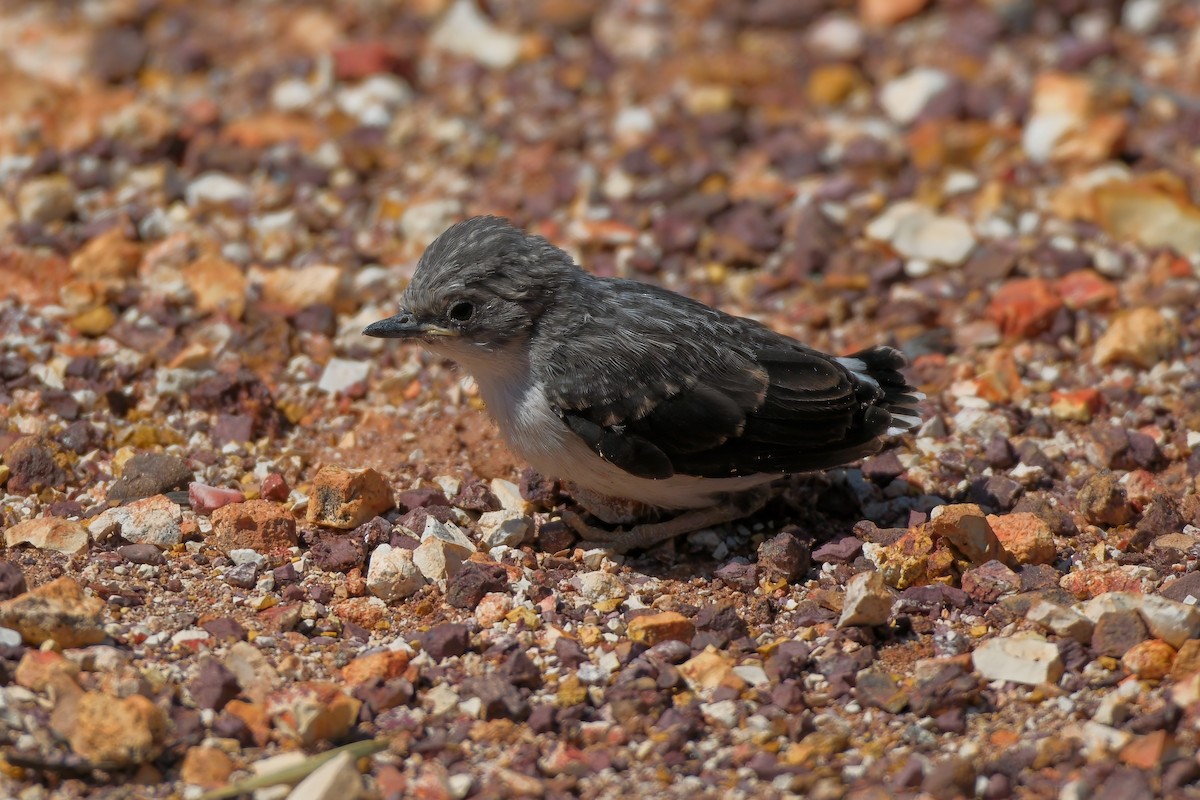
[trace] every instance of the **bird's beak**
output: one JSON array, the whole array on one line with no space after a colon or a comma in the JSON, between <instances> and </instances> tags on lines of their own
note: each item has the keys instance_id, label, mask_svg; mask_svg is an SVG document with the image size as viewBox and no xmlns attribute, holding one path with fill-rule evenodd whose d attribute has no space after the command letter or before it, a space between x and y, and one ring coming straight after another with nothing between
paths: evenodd
<instances>
[{"instance_id":1,"label":"bird's beak","mask_svg":"<svg viewBox=\"0 0 1200 800\"><path fill-rule=\"evenodd\" d=\"M364 335L381 338L401 339L434 336L444 337L457 335L455 331L420 321L411 311L405 309L396 315L370 324L363 331Z\"/></svg>"}]
</instances>

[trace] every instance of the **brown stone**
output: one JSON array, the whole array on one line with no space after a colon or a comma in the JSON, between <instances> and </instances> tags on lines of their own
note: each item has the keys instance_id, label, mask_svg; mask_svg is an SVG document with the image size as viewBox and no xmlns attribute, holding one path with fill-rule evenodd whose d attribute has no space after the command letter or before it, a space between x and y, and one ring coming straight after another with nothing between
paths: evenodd
<instances>
[{"instance_id":1,"label":"brown stone","mask_svg":"<svg viewBox=\"0 0 1200 800\"><path fill-rule=\"evenodd\" d=\"M628 623L627 632L630 639L651 646L663 641L673 640L689 643L695 634L695 624L678 612L666 611L636 617Z\"/></svg>"},{"instance_id":2,"label":"brown stone","mask_svg":"<svg viewBox=\"0 0 1200 800\"><path fill-rule=\"evenodd\" d=\"M1172 675L1178 679L1200 671L1200 639L1188 639L1182 643L1177 653L1172 666Z\"/></svg>"},{"instance_id":3,"label":"brown stone","mask_svg":"<svg viewBox=\"0 0 1200 800\"><path fill-rule=\"evenodd\" d=\"M944 539L967 560L972 564L979 565L991 560L1007 561L1008 557L982 509L977 504L955 504L941 507L941 511L926 524L932 535Z\"/></svg>"},{"instance_id":4,"label":"brown stone","mask_svg":"<svg viewBox=\"0 0 1200 800\"><path fill-rule=\"evenodd\" d=\"M402 676L409 663L409 656L405 652L388 650L358 657L348 663L342 670L342 678L349 685L353 687L375 679L388 680Z\"/></svg>"},{"instance_id":5,"label":"brown stone","mask_svg":"<svg viewBox=\"0 0 1200 800\"><path fill-rule=\"evenodd\" d=\"M80 647L101 642L105 637L103 626L104 601L86 594L81 586L72 578L65 576L9 600L0 603L0 625L19 631L27 644L37 646L52 639L64 648Z\"/></svg>"},{"instance_id":6,"label":"brown stone","mask_svg":"<svg viewBox=\"0 0 1200 800\"><path fill-rule=\"evenodd\" d=\"M167 727L167 715L149 699L141 695L119 698L99 692L87 692L78 700L76 725L69 733L68 739L73 751L93 764L121 767L144 763L156 757L161 750Z\"/></svg>"},{"instance_id":7,"label":"brown stone","mask_svg":"<svg viewBox=\"0 0 1200 800\"><path fill-rule=\"evenodd\" d=\"M277 504L264 500L253 500L245 502L226 505L214 511L211 518L213 525L213 545L227 554L232 550L248 548L263 553L276 553L297 544L296 522L289 512Z\"/></svg>"},{"instance_id":8,"label":"brown stone","mask_svg":"<svg viewBox=\"0 0 1200 800\"><path fill-rule=\"evenodd\" d=\"M1048 524L1034 513L1028 512L1019 512L1003 515L988 515L987 520L1004 549L1018 565L1037 564L1053 564L1057 557L1057 553L1052 532Z\"/></svg>"},{"instance_id":9,"label":"brown stone","mask_svg":"<svg viewBox=\"0 0 1200 800\"><path fill-rule=\"evenodd\" d=\"M308 523L343 529L352 529L383 513L395 505L391 489L382 476L373 469L349 470L335 466L326 466L320 470L314 479L307 511Z\"/></svg>"},{"instance_id":10,"label":"brown stone","mask_svg":"<svg viewBox=\"0 0 1200 800\"><path fill-rule=\"evenodd\" d=\"M1179 333L1177 327L1155 308L1138 308L1117 316L1096 344L1093 359L1097 365L1105 366L1115 363L1125 363L1147 369L1169 356L1179 345Z\"/></svg>"},{"instance_id":11,"label":"brown stone","mask_svg":"<svg viewBox=\"0 0 1200 800\"><path fill-rule=\"evenodd\" d=\"M1124 488L1115 474L1105 471L1094 475L1086 482L1077 495L1080 511L1088 522L1095 525L1110 527L1120 526L1133 520L1134 511Z\"/></svg>"},{"instance_id":12,"label":"brown stone","mask_svg":"<svg viewBox=\"0 0 1200 800\"><path fill-rule=\"evenodd\" d=\"M7 530L4 535L6 547L12 547L22 544L28 544L38 549L70 554L78 553L87 549L89 538L87 529L79 522L55 517L40 517L18 523Z\"/></svg>"},{"instance_id":13,"label":"brown stone","mask_svg":"<svg viewBox=\"0 0 1200 800\"><path fill-rule=\"evenodd\" d=\"M1092 638L1092 648L1100 655L1121 658L1136 645L1146 640L1148 633L1141 616L1134 610L1112 611L1101 615L1094 628Z\"/></svg>"},{"instance_id":14,"label":"brown stone","mask_svg":"<svg viewBox=\"0 0 1200 800\"><path fill-rule=\"evenodd\" d=\"M916 15L928 5L928 0L858 0L858 11L859 17L864 24L871 26L888 27Z\"/></svg>"},{"instance_id":15,"label":"brown stone","mask_svg":"<svg viewBox=\"0 0 1200 800\"><path fill-rule=\"evenodd\" d=\"M1049 328L1063 304L1062 300L1048 281L1038 278L1023 278L1008 281L997 290L987 308L987 316L1000 327L1005 336L1021 339L1030 338Z\"/></svg>"},{"instance_id":16,"label":"brown stone","mask_svg":"<svg viewBox=\"0 0 1200 800\"><path fill-rule=\"evenodd\" d=\"M340 687L332 683L319 681L307 681L292 684L271 695L267 701L267 707L276 728L287 735L295 736L303 745L308 746L320 741L337 741L344 738L357 719L362 702L344 693Z\"/></svg>"},{"instance_id":17,"label":"brown stone","mask_svg":"<svg viewBox=\"0 0 1200 800\"><path fill-rule=\"evenodd\" d=\"M188 749L184 757L180 773L181 780L185 783L205 789L215 789L226 786L234 768L233 760L223 751L216 747L196 746Z\"/></svg>"},{"instance_id":18,"label":"brown stone","mask_svg":"<svg viewBox=\"0 0 1200 800\"><path fill-rule=\"evenodd\" d=\"M1139 678L1145 680L1157 680L1166 676L1171 670L1176 653L1175 649L1165 642L1158 639L1152 639L1138 643L1130 648L1121 659L1122 666L1128 671Z\"/></svg>"},{"instance_id":19,"label":"brown stone","mask_svg":"<svg viewBox=\"0 0 1200 800\"><path fill-rule=\"evenodd\" d=\"M126 238L123 226L118 225L91 239L70 258L70 268L72 273L84 279L98 281L122 281L135 275L142 256L141 245Z\"/></svg>"},{"instance_id":20,"label":"brown stone","mask_svg":"<svg viewBox=\"0 0 1200 800\"><path fill-rule=\"evenodd\" d=\"M69 465L61 448L54 441L38 436L25 436L8 446L3 455L3 463L12 471L6 485L10 494L24 495L37 493L47 488L61 489L65 487Z\"/></svg>"},{"instance_id":21,"label":"brown stone","mask_svg":"<svg viewBox=\"0 0 1200 800\"><path fill-rule=\"evenodd\" d=\"M202 313L224 312L234 319L240 319L245 311L247 279L245 273L235 264L217 256L205 256L192 263L183 271L183 275L195 298L196 309Z\"/></svg>"},{"instance_id":22,"label":"brown stone","mask_svg":"<svg viewBox=\"0 0 1200 800\"><path fill-rule=\"evenodd\" d=\"M15 682L19 685L36 692L43 692L50 686L63 679L74 682L80 671L78 666L60 653L52 651L28 650L21 658L15 673Z\"/></svg>"}]
</instances>

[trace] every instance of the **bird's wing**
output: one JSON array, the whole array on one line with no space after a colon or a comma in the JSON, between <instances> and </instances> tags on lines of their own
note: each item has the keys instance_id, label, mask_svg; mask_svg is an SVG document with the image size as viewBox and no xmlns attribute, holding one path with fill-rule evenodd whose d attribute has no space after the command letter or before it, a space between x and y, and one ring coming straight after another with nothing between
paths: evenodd
<instances>
[{"instance_id":1,"label":"bird's wing","mask_svg":"<svg viewBox=\"0 0 1200 800\"><path fill-rule=\"evenodd\" d=\"M636 291L620 294L621 306L606 305L575 324L572 335L560 338L541 360L547 398L565 423L601 457L635 476L660 479L678 474L711 477L798 472L842 464L878 449L878 437L888 429L892 414L878 404L885 396L877 381L862 379L842 360L814 351L748 320L732 317L685 298L637 285Z\"/></svg>"}]
</instances>

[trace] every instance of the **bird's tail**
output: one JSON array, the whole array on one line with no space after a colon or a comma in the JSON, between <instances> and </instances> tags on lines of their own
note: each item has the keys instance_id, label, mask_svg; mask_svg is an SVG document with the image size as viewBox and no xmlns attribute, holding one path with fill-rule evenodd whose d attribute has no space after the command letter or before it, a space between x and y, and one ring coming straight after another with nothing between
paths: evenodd
<instances>
[{"instance_id":1,"label":"bird's tail","mask_svg":"<svg viewBox=\"0 0 1200 800\"><path fill-rule=\"evenodd\" d=\"M886 346L875 346L837 360L858 377L875 386L882 392L882 399L876 404L890 413L891 421L886 433L892 435L904 433L917 427L922 421L919 406L925 395L907 382L900 370L908 364L907 357L897 349Z\"/></svg>"}]
</instances>

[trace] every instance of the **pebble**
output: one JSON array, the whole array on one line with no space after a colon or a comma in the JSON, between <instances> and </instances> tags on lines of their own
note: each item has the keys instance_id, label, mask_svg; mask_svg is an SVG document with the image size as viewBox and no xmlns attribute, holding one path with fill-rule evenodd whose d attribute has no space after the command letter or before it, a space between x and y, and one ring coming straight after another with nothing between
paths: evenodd
<instances>
[{"instance_id":1,"label":"pebble","mask_svg":"<svg viewBox=\"0 0 1200 800\"><path fill-rule=\"evenodd\" d=\"M870 238L887 242L902 256L916 261L956 266L966 261L976 246L975 236L966 222L956 217L940 215L925 205L912 201L902 201L894 204L867 226L866 233Z\"/></svg>"},{"instance_id":2,"label":"pebble","mask_svg":"<svg viewBox=\"0 0 1200 800\"><path fill-rule=\"evenodd\" d=\"M1104 612L1096 621L1091 642L1092 648L1097 654L1120 658L1133 647L1147 638L1147 629L1140 615L1132 610Z\"/></svg>"},{"instance_id":3,"label":"pebble","mask_svg":"<svg viewBox=\"0 0 1200 800\"><path fill-rule=\"evenodd\" d=\"M1001 545L1017 565L1038 564L1053 564L1057 558L1057 553L1052 532L1048 524L1035 514L1027 512L1020 512L998 516L989 514L986 518Z\"/></svg>"},{"instance_id":4,"label":"pebble","mask_svg":"<svg viewBox=\"0 0 1200 800\"><path fill-rule=\"evenodd\" d=\"M354 757L350 753L342 752L323 764L300 782L288 795L288 800L357 800L364 795L365 788Z\"/></svg>"},{"instance_id":5,"label":"pebble","mask_svg":"<svg viewBox=\"0 0 1200 800\"><path fill-rule=\"evenodd\" d=\"M886 83L880 91L879 102L886 114L898 125L907 125L915 121L933 98L950 86L951 80L947 74L940 70L927 67L919 67Z\"/></svg>"},{"instance_id":6,"label":"pebble","mask_svg":"<svg viewBox=\"0 0 1200 800\"><path fill-rule=\"evenodd\" d=\"M351 393L357 390L361 393L362 388L366 383L371 371L371 363L367 361L357 361L338 358L332 358L326 365L318 384L318 390L330 394L344 394Z\"/></svg>"},{"instance_id":7,"label":"pebble","mask_svg":"<svg viewBox=\"0 0 1200 800\"><path fill-rule=\"evenodd\" d=\"M18 565L0 558L0 601L9 600L26 592L27 586L23 573Z\"/></svg>"},{"instance_id":8,"label":"pebble","mask_svg":"<svg viewBox=\"0 0 1200 800\"><path fill-rule=\"evenodd\" d=\"M296 545L298 541L295 520L290 513L278 505L267 500L252 500L242 503L235 503L223 506L214 511L211 518L213 526L212 543L224 553L239 549L252 549L263 554L276 554Z\"/></svg>"},{"instance_id":9,"label":"pebble","mask_svg":"<svg viewBox=\"0 0 1200 800\"><path fill-rule=\"evenodd\" d=\"M1037 685L1045 683L1057 683L1063 674L1064 668L1056 645L1036 638L1014 637L997 637L986 641L972 652L972 663L976 671L987 680L999 680L1028 685Z\"/></svg>"},{"instance_id":10,"label":"pebble","mask_svg":"<svg viewBox=\"0 0 1200 800\"><path fill-rule=\"evenodd\" d=\"M223 173L211 172L199 176L190 182L185 189L186 203L197 211L212 210L223 210L235 204L248 204L252 198L252 192L246 184Z\"/></svg>"},{"instance_id":11,"label":"pebble","mask_svg":"<svg viewBox=\"0 0 1200 800\"><path fill-rule=\"evenodd\" d=\"M842 613L838 622L838 627L859 626L871 627L887 624L895 598L891 591L885 584L883 576L880 572L871 570L858 573L851 577L847 584Z\"/></svg>"},{"instance_id":12,"label":"pebble","mask_svg":"<svg viewBox=\"0 0 1200 800\"><path fill-rule=\"evenodd\" d=\"M368 77L358 85L340 89L335 97L339 108L364 126L371 127L386 127L392 120L397 110L411 103L413 95L411 88L398 76L381 74Z\"/></svg>"},{"instance_id":13,"label":"pebble","mask_svg":"<svg viewBox=\"0 0 1200 800\"><path fill-rule=\"evenodd\" d=\"M280 307L299 310L316 306L336 306L343 278L342 270L335 266L318 264L295 269L251 270L251 278L259 285L264 301Z\"/></svg>"},{"instance_id":14,"label":"pebble","mask_svg":"<svg viewBox=\"0 0 1200 800\"><path fill-rule=\"evenodd\" d=\"M501 592L491 592L483 595L473 607L473 613L476 620L482 628L490 627L502 621L513 608L513 600L509 594Z\"/></svg>"},{"instance_id":15,"label":"pebble","mask_svg":"<svg viewBox=\"0 0 1200 800\"><path fill-rule=\"evenodd\" d=\"M267 706L276 727L282 734L295 736L303 746L308 747L320 741L337 741L345 738L357 720L362 701L347 695L337 684L321 681L299 681L286 686L267 697Z\"/></svg>"},{"instance_id":16,"label":"pebble","mask_svg":"<svg viewBox=\"0 0 1200 800\"><path fill-rule=\"evenodd\" d=\"M0 625L20 632L25 643L36 646L52 640L64 648L79 647L100 643L105 638L103 614L106 604L97 597L88 595L74 579L64 576L8 600L0 602Z\"/></svg>"},{"instance_id":17,"label":"pebble","mask_svg":"<svg viewBox=\"0 0 1200 800\"><path fill-rule=\"evenodd\" d=\"M228 504L244 502L246 498L243 492L238 490L208 486L197 482L191 482L188 488L188 495L191 508L194 512L203 516L208 516L218 508Z\"/></svg>"},{"instance_id":18,"label":"pebble","mask_svg":"<svg viewBox=\"0 0 1200 800\"><path fill-rule=\"evenodd\" d=\"M182 522L183 516L181 507L163 495L156 495L107 510L88 523L88 530L93 540L100 541L114 535L118 535L127 542L138 544L151 544L165 550L182 542Z\"/></svg>"},{"instance_id":19,"label":"pebble","mask_svg":"<svg viewBox=\"0 0 1200 800\"><path fill-rule=\"evenodd\" d=\"M632 618L627 627L627 634L631 640L650 646L666 641L690 642L695 634L695 623L678 612L665 611L654 614L645 614Z\"/></svg>"},{"instance_id":20,"label":"pebble","mask_svg":"<svg viewBox=\"0 0 1200 800\"><path fill-rule=\"evenodd\" d=\"M1123 362L1144 369L1149 369L1172 354L1178 348L1180 339L1177 326L1160 312L1152 308L1140 308L1118 315L1095 345L1093 362L1101 367Z\"/></svg>"},{"instance_id":21,"label":"pebble","mask_svg":"<svg viewBox=\"0 0 1200 800\"><path fill-rule=\"evenodd\" d=\"M520 55L521 43L519 37L499 29L486 17L471 0L456 0L432 29L428 42L433 48L473 60L487 68L504 69L512 65Z\"/></svg>"},{"instance_id":22,"label":"pebble","mask_svg":"<svg viewBox=\"0 0 1200 800\"><path fill-rule=\"evenodd\" d=\"M944 539L973 564L979 565L991 560L1006 561L1008 556L980 507L975 504L955 504L933 508L928 526L932 535Z\"/></svg>"},{"instance_id":23,"label":"pebble","mask_svg":"<svg viewBox=\"0 0 1200 800\"><path fill-rule=\"evenodd\" d=\"M367 590L385 602L392 602L410 597L424 586L425 578L415 562L415 551L402 548L394 548L385 543L378 546L371 554L366 580Z\"/></svg>"},{"instance_id":24,"label":"pebble","mask_svg":"<svg viewBox=\"0 0 1200 800\"><path fill-rule=\"evenodd\" d=\"M1160 680L1170 673L1176 653L1175 648L1160 639L1151 639L1133 646L1121 658L1122 666L1132 674L1143 680Z\"/></svg>"},{"instance_id":25,"label":"pebble","mask_svg":"<svg viewBox=\"0 0 1200 800\"><path fill-rule=\"evenodd\" d=\"M503 510L524 514L529 514L532 510L529 503L522 495L519 488L515 483L499 478L495 478L490 482L489 487L492 493L500 504Z\"/></svg>"},{"instance_id":26,"label":"pebble","mask_svg":"<svg viewBox=\"0 0 1200 800\"><path fill-rule=\"evenodd\" d=\"M53 517L40 517L18 523L7 529L4 534L5 546L10 548L22 544L27 544L38 549L70 554L80 553L86 550L89 544L89 532L80 522Z\"/></svg>"},{"instance_id":27,"label":"pebble","mask_svg":"<svg viewBox=\"0 0 1200 800\"><path fill-rule=\"evenodd\" d=\"M1133 520L1135 513L1124 488L1116 475L1111 472L1105 471L1092 475L1078 492L1077 499L1080 512L1090 524L1107 527L1121 526Z\"/></svg>"},{"instance_id":28,"label":"pebble","mask_svg":"<svg viewBox=\"0 0 1200 800\"><path fill-rule=\"evenodd\" d=\"M217 789L227 785L234 768L233 760L221 748L210 746L192 746L185 752L180 771L180 779L186 784L206 790Z\"/></svg>"},{"instance_id":29,"label":"pebble","mask_svg":"<svg viewBox=\"0 0 1200 800\"><path fill-rule=\"evenodd\" d=\"M1028 620L1043 627L1057 635L1069 638L1084 644L1090 643L1093 635L1094 623L1091 619L1071 608L1062 606L1039 599L1033 603L1025 616Z\"/></svg>"},{"instance_id":30,"label":"pebble","mask_svg":"<svg viewBox=\"0 0 1200 800\"><path fill-rule=\"evenodd\" d=\"M808 29L806 36L809 45L815 52L819 52L831 58L849 60L859 57L862 53L866 37L862 26L850 15L833 13L822 17Z\"/></svg>"},{"instance_id":31,"label":"pebble","mask_svg":"<svg viewBox=\"0 0 1200 800\"><path fill-rule=\"evenodd\" d=\"M391 489L385 479L374 469L351 470L331 465L322 468L314 478L307 508L307 521L311 524L348 530L353 529L395 506Z\"/></svg>"},{"instance_id":32,"label":"pebble","mask_svg":"<svg viewBox=\"0 0 1200 800\"><path fill-rule=\"evenodd\" d=\"M441 661L447 658L464 655L470 647L470 632L466 625L455 623L442 623L434 626L420 636L421 648L435 661Z\"/></svg>"},{"instance_id":33,"label":"pebble","mask_svg":"<svg viewBox=\"0 0 1200 800\"><path fill-rule=\"evenodd\" d=\"M22 495L36 494L46 488L63 489L68 478L67 463L60 447L54 441L38 436L27 436L19 439L4 450L3 457L4 465L11 471L6 483L7 493Z\"/></svg>"},{"instance_id":34,"label":"pebble","mask_svg":"<svg viewBox=\"0 0 1200 800\"><path fill-rule=\"evenodd\" d=\"M812 554L809 546L793 532L784 530L764 542L758 549L758 567L774 580L783 580L790 583L803 580L812 566Z\"/></svg>"},{"instance_id":35,"label":"pebble","mask_svg":"<svg viewBox=\"0 0 1200 800\"><path fill-rule=\"evenodd\" d=\"M499 546L518 547L531 540L534 532L532 519L526 515L515 511L500 510L484 512L477 522L481 542L487 550Z\"/></svg>"},{"instance_id":36,"label":"pebble","mask_svg":"<svg viewBox=\"0 0 1200 800\"><path fill-rule=\"evenodd\" d=\"M1050 282L1040 278L1018 278L1004 283L993 295L986 309L986 316L998 325L1006 337L1018 339L1031 338L1050 328L1063 305L1062 299Z\"/></svg>"},{"instance_id":37,"label":"pebble","mask_svg":"<svg viewBox=\"0 0 1200 800\"><path fill-rule=\"evenodd\" d=\"M100 692L86 692L77 701L74 722L70 727L67 738L72 750L87 761L124 767L148 762L160 753L166 738L168 723L166 713L151 700L141 695L119 698Z\"/></svg>"},{"instance_id":38,"label":"pebble","mask_svg":"<svg viewBox=\"0 0 1200 800\"><path fill-rule=\"evenodd\" d=\"M591 603L597 603L610 600L623 599L628 596L628 589L617 576L607 572L596 570L580 574L574 579L581 597Z\"/></svg>"},{"instance_id":39,"label":"pebble","mask_svg":"<svg viewBox=\"0 0 1200 800\"><path fill-rule=\"evenodd\" d=\"M108 491L108 500L123 503L164 494L170 491L184 489L193 479L193 472L182 458L168 454L148 453L140 453L125 461L120 478Z\"/></svg>"},{"instance_id":40,"label":"pebble","mask_svg":"<svg viewBox=\"0 0 1200 800\"><path fill-rule=\"evenodd\" d=\"M77 192L71 182L65 175L55 174L29 180L22 184L17 192L17 206L20 220L25 224L45 225L64 220L74 212L74 203Z\"/></svg>"},{"instance_id":41,"label":"pebble","mask_svg":"<svg viewBox=\"0 0 1200 800\"><path fill-rule=\"evenodd\" d=\"M422 576L428 581L437 583L451 580L462 571L464 563L474 551L473 545L469 548L436 536L425 539L412 553L412 561ZM437 523L431 517L428 522Z\"/></svg>"}]
</instances>

